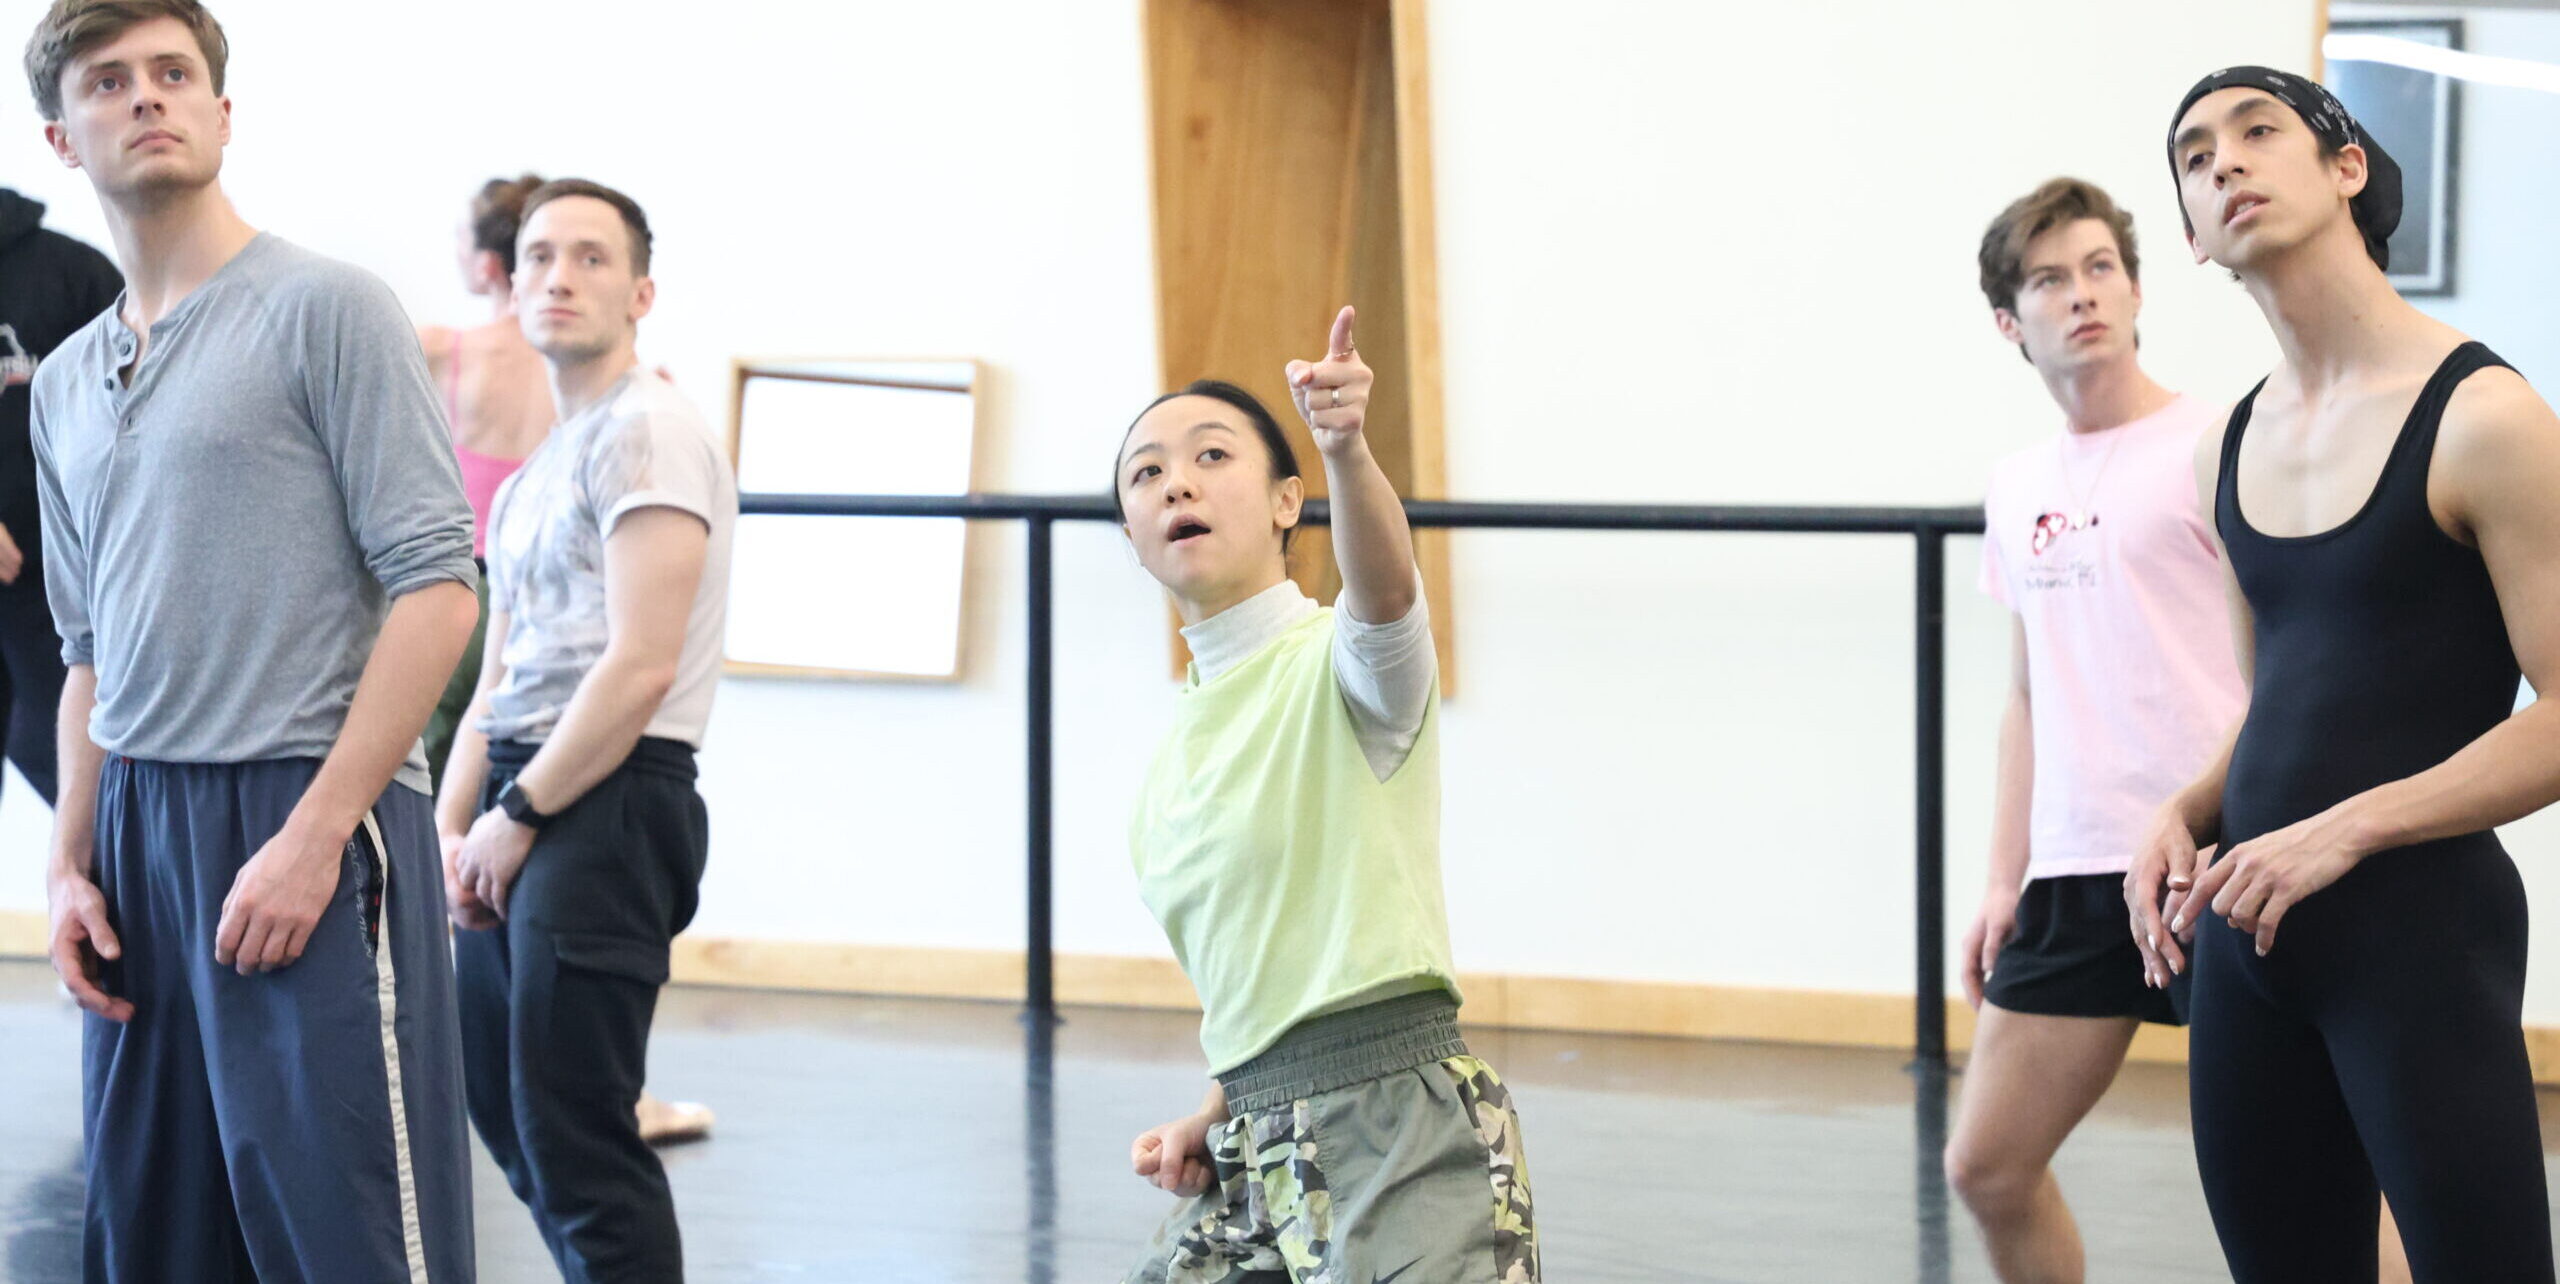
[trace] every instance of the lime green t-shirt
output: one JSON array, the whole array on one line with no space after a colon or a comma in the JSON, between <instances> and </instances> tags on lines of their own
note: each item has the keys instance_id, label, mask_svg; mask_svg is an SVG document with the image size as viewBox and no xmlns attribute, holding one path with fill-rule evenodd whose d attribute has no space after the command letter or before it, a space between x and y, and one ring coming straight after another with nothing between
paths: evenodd
<instances>
[{"instance_id":1,"label":"lime green t-shirt","mask_svg":"<svg viewBox=\"0 0 2560 1284\"><path fill-rule=\"evenodd\" d=\"M1186 688L1142 790L1131 831L1140 894L1163 928L1203 1004L1202 1044L1214 1073L1225 1073L1262 1052L1295 1024L1369 994L1437 987L1456 993L1439 862L1439 768L1436 697L1403 764L1381 782L1362 751L1334 672L1335 612L1323 609L1230 670Z\"/></svg>"}]
</instances>

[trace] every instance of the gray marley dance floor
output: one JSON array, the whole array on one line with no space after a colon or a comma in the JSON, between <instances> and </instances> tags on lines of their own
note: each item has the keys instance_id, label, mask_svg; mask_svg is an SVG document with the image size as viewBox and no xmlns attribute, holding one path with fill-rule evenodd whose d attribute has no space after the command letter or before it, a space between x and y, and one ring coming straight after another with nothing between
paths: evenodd
<instances>
[{"instance_id":1,"label":"gray marley dance floor","mask_svg":"<svg viewBox=\"0 0 2560 1284\"><path fill-rule=\"evenodd\" d=\"M1133 1134L1197 1104L1202 1082L1192 1017L1076 1008L1055 1031L1028 1030L1005 1005L675 989L664 1000L651 1062L654 1088L719 1110L717 1137L667 1152L694 1284L1106 1284L1117 1279L1170 1200L1127 1174ZM1990 1282L1982 1255L1936 1176L1943 1101L1894 1054L1658 1039L1473 1031L1472 1044L1512 1082L1522 1107L1549 1277L1553 1284ZM78 1019L41 964L0 962L0 1280L21 1284L76 1282L80 1207ZM2191 1164L2181 1070L2132 1066L2058 1164L2091 1250L2092 1280L2176 1284L2223 1280ZM556 1281L528 1220L484 1156L477 1181L481 1284ZM2553 1147L2558 1102L2545 1098L2546 1151Z\"/></svg>"}]
</instances>

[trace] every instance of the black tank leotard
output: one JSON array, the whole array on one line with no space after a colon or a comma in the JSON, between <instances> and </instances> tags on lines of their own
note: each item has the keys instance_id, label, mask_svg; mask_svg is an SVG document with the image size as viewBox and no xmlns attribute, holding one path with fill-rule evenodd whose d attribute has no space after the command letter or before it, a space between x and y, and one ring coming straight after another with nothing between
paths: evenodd
<instances>
[{"instance_id":1,"label":"black tank leotard","mask_svg":"<svg viewBox=\"0 0 2560 1284\"><path fill-rule=\"evenodd\" d=\"M2552 1284L2554 1266L2536 1103L2520 1026L2526 961L2526 904L2518 873L2493 833L2483 832L2379 853L2287 911L2269 957L2208 910L2197 930L2190 1072L2195 1143L2208 1202L2236 1284L2370 1284L2376 1275L2377 1188L2389 1197L2419 1284ZM2427 478L2444 409L2458 383L2478 370L2506 364L2476 342L2453 351L2418 396L2365 507L2334 530L2292 539L2253 530L2238 506L2234 468L2257 392L2235 406L2222 451L2214 515L2256 623L2252 695L2227 778L2222 839L2231 846L2313 816L2354 795L2438 765L2513 712L2520 672L2482 556L2442 531L2427 504Z\"/></svg>"}]
</instances>

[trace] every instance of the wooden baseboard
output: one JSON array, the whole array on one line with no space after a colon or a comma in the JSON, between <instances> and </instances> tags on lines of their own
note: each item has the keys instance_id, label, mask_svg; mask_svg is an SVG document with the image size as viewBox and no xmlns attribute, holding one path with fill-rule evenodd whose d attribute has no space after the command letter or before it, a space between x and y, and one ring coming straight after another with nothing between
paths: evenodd
<instances>
[{"instance_id":1,"label":"wooden baseboard","mask_svg":"<svg viewBox=\"0 0 2560 1284\"><path fill-rule=\"evenodd\" d=\"M1911 1047L1911 1002L1895 995L1514 975L1462 975L1469 1023L1492 1027L1881 1048ZM1002 1001L1022 995L1025 977L1024 955L1016 951L754 941L687 936L675 942L671 977L677 983L717 987ZM1195 993L1172 960L1068 953L1055 959L1057 996L1065 1004L1197 1011ZM0 911L0 957L42 958L45 931L43 914ZM2524 1033L2536 1083L2560 1087L2560 1027L2528 1026ZM2186 1031L2146 1025L2129 1054L2136 1061L2174 1065L2186 1061ZM1948 1001L1948 1039L1955 1050L1969 1048L1975 1015L1959 1000Z\"/></svg>"},{"instance_id":2,"label":"wooden baseboard","mask_svg":"<svg viewBox=\"0 0 2560 1284\"><path fill-rule=\"evenodd\" d=\"M47 922L45 914L23 911L0 911L0 958L42 959L46 956Z\"/></svg>"},{"instance_id":3,"label":"wooden baseboard","mask_svg":"<svg viewBox=\"0 0 2560 1284\"><path fill-rule=\"evenodd\" d=\"M1912 1046L1910 1000L1890 995L1472 973L1461 976L1469 1023L1494 1027L1888 1048ZM1017 998L1026 983L1022 953L1007 951L754 942L688 938L676 941L671 977L679 983L820 992L998 1000ZM1197 997L1175 963L1161 958L1066 954L1055 959L1055 983L1060 1003L1197 1011ZM2185 1056L2184 1031L2147 1027L2133 1049L2136 1060L2178 1062ZM1949 1042L1958 1049L1969 1046L1974 1016L1963 1002L1949 1001Z\"/></svg>"}]
</instances>

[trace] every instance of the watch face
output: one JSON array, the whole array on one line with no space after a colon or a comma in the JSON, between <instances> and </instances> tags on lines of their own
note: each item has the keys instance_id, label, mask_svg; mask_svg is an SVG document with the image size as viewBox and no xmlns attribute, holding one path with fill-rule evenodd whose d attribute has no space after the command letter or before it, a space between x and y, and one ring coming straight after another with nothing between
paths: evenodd
<instances>
[{"instance_id":1,"label":"watch face","mask_svg":"<svg viewBox=\"0 0 2560 1284\"><path fill-rule=\"evenodd\" d=\"M499 807L519 823L533 824L540 818L517 784L511 781L498 798Z\"/></svg>"}]
</instances>

